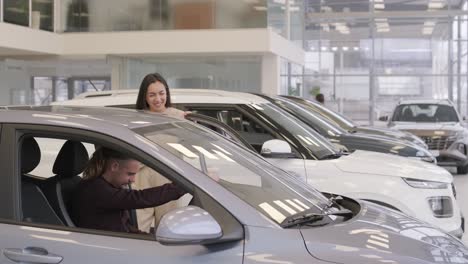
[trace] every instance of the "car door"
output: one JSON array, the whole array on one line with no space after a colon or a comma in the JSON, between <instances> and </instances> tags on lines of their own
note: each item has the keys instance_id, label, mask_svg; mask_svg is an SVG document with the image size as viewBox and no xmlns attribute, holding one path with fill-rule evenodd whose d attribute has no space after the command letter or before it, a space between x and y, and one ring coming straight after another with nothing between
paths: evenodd
<instances>
[{"instance_id":1,"label":"car door","mask_svg":"<svg viewBox=\"0 0 468 264\"><path fill-rule=\"evenodd\" d=\"M201 105L184 105L180 104L179 107L183 107L188 110L198 114L207 116L218 120L231 128L241 137L243 142L249 144L256 152L260 154L263 143L272 139L276 139L285 140L282 136L256 118L236 107L231 107L212 105L207 106ZM278 167L283 169L303 180L307 179L307 176L305 168L305 161L300 155L298 150L291 146L292 150L295 155L295 158L265 158L270 162Z\"/></svg>"},{"instance_id":2,"label":"car door","mask_svg":"<svg viewBox=\"0 0 468 264\"><path fill-rule=\"evenodd\" d=\"M220 244L204 245L192 245L170 246L161 244L149 235L130 234L78 228L64 225L57 220L49 201L41 190L40 185L34 183L45 180L28 172L23 174L23 168L38 158L40 162L54 162L53 156L50 149L40 149L41 157L36 155L34 151L24 149L25 138L38 138L69 140L84 140L101 145L112 145L124 151L128 146L120 140L112 137L77 129L30 125L4 125L0 139L0 152L4 158L0 162L2 170L2 183L0 187L2 202L0 206L0 263L132 263L234 263L238 264L242 263L243 253L243 241L237 241ZM24 217L26 208L33 210L44 218ZM32 206L28 205L29 201L35 204Z\"/></svg>"}]
</instances>

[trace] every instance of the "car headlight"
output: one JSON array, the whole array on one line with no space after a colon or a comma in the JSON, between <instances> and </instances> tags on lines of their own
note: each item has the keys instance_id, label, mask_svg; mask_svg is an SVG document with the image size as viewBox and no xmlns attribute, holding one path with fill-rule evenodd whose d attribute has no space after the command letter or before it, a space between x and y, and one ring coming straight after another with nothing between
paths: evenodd
<instances>
[{"instance_id":1,"label":"car headlight","mask_svg":"<svg viewBox=\"0 0 468 264\"><path fill-rule=\"evenodd\" d=\"M445 218L452 217L453 215L453 209L452 200L450 197L446 196L440 196L436 197L432 197L428 198L429 205L432 211L434 216L438 218Z\"/></svg>"},{"instance_id":2,"label":"car headlight","mask_svg":"<svg viewBox=\"0 0 468 264\"><path fill-rule=\"evenodd\" d=\"M410 186L414 188L429 189L444 189L448 188L448 183L433 181L422 180L410 178L403 178L404 181Z\"/></svg>"},{"instance_id":3,"label":"car headlight","mask_svg":"<svg viewBox=\"0 0 468 264\"><path fill-rule=\"evenodd\" d=\"M466 149L466 147L464 143L458 143L457 146L457 150L461 153L465 155L467 154Z\"/></svg>"}]
</instances>

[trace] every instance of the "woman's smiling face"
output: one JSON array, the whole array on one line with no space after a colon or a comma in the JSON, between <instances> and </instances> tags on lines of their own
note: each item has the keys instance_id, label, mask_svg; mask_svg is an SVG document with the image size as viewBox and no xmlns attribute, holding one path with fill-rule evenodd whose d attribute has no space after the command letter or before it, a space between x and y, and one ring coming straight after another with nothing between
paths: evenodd
<instances>
[{"instance_id":1,"label":"woman's smiling face","mask_svg":"<svg viewBox=\"0 0 468 264\"><path fill-rule=\"evenodd\" d=\"M148 86L148 88L146 96L146 101L149 107L149 110L153 112L163 112L166 110L166 106L165 106L167 98L167 95L165 87L161 82L154 82Z\"/></svg>"}]
</instances>

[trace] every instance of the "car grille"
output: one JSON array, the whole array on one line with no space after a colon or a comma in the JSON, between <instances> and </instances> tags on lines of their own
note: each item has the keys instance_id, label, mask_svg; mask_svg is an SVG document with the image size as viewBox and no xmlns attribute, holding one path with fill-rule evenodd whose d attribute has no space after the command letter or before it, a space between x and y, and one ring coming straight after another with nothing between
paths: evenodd
<instances>
[{"instance_id":1,"label":"car grille","mask_svg":"<svg viewBox=\"0 0 468 264\"><path fill-rule=\"evenodd\" d=\"M454 140L453 139L449 139L449 137L445 136L421 136L421 137L425 142L430 150L444 150L451 146L454 142Z\"/></svg>"}]
</instances>

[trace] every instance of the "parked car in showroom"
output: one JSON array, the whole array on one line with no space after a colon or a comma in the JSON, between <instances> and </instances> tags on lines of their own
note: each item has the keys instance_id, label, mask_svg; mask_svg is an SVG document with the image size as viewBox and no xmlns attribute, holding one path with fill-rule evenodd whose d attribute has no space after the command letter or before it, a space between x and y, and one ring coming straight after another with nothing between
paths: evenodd
<instances>
[{"instance_id":1,"label":"parked car in showroom","mask_svg":"<svg viewBox=\"0 0 468 264\"><path fill-rule=\"evenodd\" d=\"M424 148L428 148L424 141L417 136L413 134L408 132L385 128L378 127L362 126L359 125L349 118L332 110L317 102L312 101L301 97L289 96L282 95L280 96L296 102L307 108L307 109L317 113L339 126L350 133L360 133L372 135L383 136L398 139L406 140L414 143L419 145Z\"/></svg>"},{"instance_id":2,"label":"parked car in showroom","mask_svg":"<svg viewBox=\"0 0 468 264\"><path fill-rule=\"evenodd\" d=\"M350 154L341 152L331 143L311 128L290 114L264 99L253 94L201 89L171 89L171 101L177 107L214 118L231 127L257 152L273 164L287 171L323 192L338 194L369 201L400 211L435 225L461 238L464 228L464 221L456 198L452 175L446 170L427 162L381 153L356 150ZM134 108L138 90L133 90L97 92L84 94L73 100L56 103L61 105L92 106L107 106L129 108Z\"/></svg>"},{"instance_id":3,"label":"parked car in showroom","mask_svg":"<svg viewBox=\"0 0 468 264\"><path fill-rule=\"evenodd\" d=\"M413 133L425 141L430 150L437 159L438 164L442 166L453 166L457 168L457 174L468 174L468 157L467 153L468 135L468 131L463 120L455 108L454 104L448 100L420 100L408 100L400 101L394 110L390 118L384 116L382 120L388 119L388 127Z\"/></svg>"},{"instance_id":4,"label":"parked car in showroom","mask_svg":"<svg viewBox=\"0 0 468 264\"><path fill-rule=\"evenodd\" d=\"M331 142L345 147L347 151L362 150L372 151L398 155L406 157L411 157L423 160L429 162L436 162L435 157L425 148L405 140L392 138L381 135L372 135L365 133L351 133L343 129L339 126L304 106L290 99L278 96L269 96L261 94L256 94L293 115L322 135L330 140Z\"/></svg>"},{"instance_id":5,"label":"parked car in showroom","mask_svg":"<svg viewBox=\"0 0 468 264\"><path fill-rule=\"evenodd\" d=\"M1 263L156 263L257 263L261 262L290 263L468 263L468 251L461 241L435 227L395 211L371 203L335 196L330 199L268 163L253 153L200 126L156 114L145 114L130 110L70 107L33 107L27 110L0 110L0 144L2 180L0 187L0 231ZM85 145L117 149L150 167L194 196L189 206L172 209L163 216L155 234L133 234L82 228L73 225L64 198L73 194L72 179L82 180L79 176L89 158ZM35 173L37 166L48 167L52 170L48 176ZM64 144L58 150L54 144L37 144L44 140ZM210 169L216 171L217 179L206 173Z\"/></svg>"}]
</instances>

